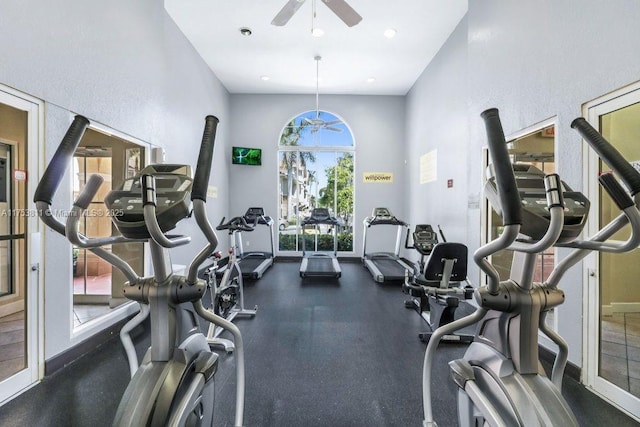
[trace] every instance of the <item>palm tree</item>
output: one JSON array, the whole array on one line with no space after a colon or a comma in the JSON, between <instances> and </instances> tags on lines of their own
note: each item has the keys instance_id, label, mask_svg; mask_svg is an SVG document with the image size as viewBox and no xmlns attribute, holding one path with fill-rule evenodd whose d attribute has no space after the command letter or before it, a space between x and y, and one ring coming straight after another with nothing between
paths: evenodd
<instances>
[{"instance_id":1,"label":"palm tree","mask_svg":"<svg viewBox=\"0 0 640 427\"><path fill-rule=\"evenodd\" d=\"M318 182L316 175L316 171L314 170L308 170L308 184L310 196L310 207L312 208L316 207L316 199L315 195L312 190L313 184L317 184Z\"/></svg>"},{"instance_id":2,"label":"palm tree","mask_svg":"<svg viewBox=\"0 0 640 427\"><path fill-rule=\"evenodd\" d=\"M283 162L287 172L287 220L291 216L293 204L293 170L298 161L298 154L300 164L312 163L315 162L315 156L312 152L283 151ZM297 125L294 118L285 128L281 135L280 146L298 146L299 142L304 132L308 127L309 123L301 119Z\"/></svg>"}]
</instances>

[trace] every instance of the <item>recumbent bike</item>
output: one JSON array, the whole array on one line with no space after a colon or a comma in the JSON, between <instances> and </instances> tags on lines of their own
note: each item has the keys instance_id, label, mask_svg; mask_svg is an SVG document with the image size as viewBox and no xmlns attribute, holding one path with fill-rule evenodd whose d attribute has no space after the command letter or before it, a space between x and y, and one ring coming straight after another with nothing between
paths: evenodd
<instances>
[{"instance_id":1,"label":"recumbent bike","mask_svg":"<svg viewBox=\"0 0 640 427\"><path fill-rule=\"evenodd\" d=\"M141 312L127 323L120 332L128 359L132 377L119 404L113 426L210 426L213 422L214 394L214 377L218 364L218 355L212 352L198 325L198 316L231 332L234 338L236 370L236 393L235 426L243 426L245 377L243 341L239 329L232 323L206 310L201 300L207 285L196 277L198 269L219 243L206 215L206 200L218 118L207 116L195 174L192 180L189 165L160 164L147 166L135 177L126 179L120 188L109 192L105 199L106 206L113 214L111 219L121 235L101 238L88 238L78 232L79 221L104 180L100 175L92 175L78 197L64 224L51 213L51 203L89 122L85 117L76 116L49 164L36 190L34 198L39 215L44 223L76 245L89 250L123 272L128 280L122 290L126 297L141 304ZM169 249L189 243L191 237L166 234L183 219L191 215L191 204L196 222L208 243L191 261L186 277L173 273ZM148 242L155 276L139 277L129 264L108 250L104 246L132 242ZM136 353L129 332L150 315L151 345L139 367Z\"/></svg>"},{"instance_id":2,"label":"recumbent bike","mask_svg":"<svg viewBox=\"0 0 640 427\"><path fill-rule=\"evenodd\" d=\"M404 302L406 308L413 308L429 325L431 331L419 333L420 341L428 342L434 330L439 327L454 321L455 312L459 305L460 299L472 299L473 290L467 279L467 267L468 249L464 244L447 241L440 227L437 228L443 242L438 242L438 235L429 224L417 224L412 234L413 246L409 246L409 234L404 247L416 249L421 256L415 272L406 271L402 291L412 297ZM445 342L468 343L473 341L473 335L456 333L444 336L440 339Z\"/></svg>"}]
</instances>

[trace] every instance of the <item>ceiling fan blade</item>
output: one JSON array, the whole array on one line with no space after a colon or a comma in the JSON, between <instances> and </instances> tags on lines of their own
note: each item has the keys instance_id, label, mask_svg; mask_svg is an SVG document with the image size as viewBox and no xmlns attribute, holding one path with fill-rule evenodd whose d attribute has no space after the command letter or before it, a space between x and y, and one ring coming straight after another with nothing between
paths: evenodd
<instances>
[{"instance_id":1,"label":"ceiling fan blade","mask_svg":"<svg viewBox=\"0 0 640 427\"><path fill-rule=\"evenodd\" d=\"M277 26L283 26L287 24L287 23L295 13L302 5L306 0L289 0L273 19L271 24Z\"/></svg>"},{"instance_id":2,"label":"ceiling fan blade","mask_svg":"<svg viewBox=\"0 0 640 427\"><path fill-rule=\"evenodd\" d=\"M340 120L333 120L324 123L325 126L330 126L338 124L340 124L343 122Z\"/></svg>"},{"instance_id":3,"label":"ceiling fan blade","mask_svg":"<svg viewBox=\"0 0 640 427\"><path fill-rule=\"evenodd\" d=\"M304 120L304 122L308 124L313 125L313 121L310 119L306 117L302 119Z\"/></svg>"},{"instance_id":4,"label":"ceiling fan blade","mask_svg":"<svg viewBox=\"0 0 640 427\"><path fill-rule=\"evenodd\" d=\"M363 18L344 0L322 0L322 2L330 8L347 26L352 27L358 24Z\"/></svg>"},{"instance_id":5,"label":"ceiling fan blade","mask_svg":"<svg viewBox=\"0 0 640 427\"><path fill-rule=\"evenodd\" d=\"M343 131L342 129L329 126L323 126L324 129L331 131L337 132L341 132Z\"/></svg>"}]
</instances>

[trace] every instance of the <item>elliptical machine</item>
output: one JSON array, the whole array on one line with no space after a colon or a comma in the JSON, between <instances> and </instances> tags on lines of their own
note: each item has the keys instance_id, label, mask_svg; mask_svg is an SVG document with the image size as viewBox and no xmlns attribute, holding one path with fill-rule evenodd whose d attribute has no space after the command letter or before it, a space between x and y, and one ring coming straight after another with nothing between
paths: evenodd
<instances>
[{"instance_id":1,"label":"elliptical machine","mask_svg":"<svg viewBox=\"0 0 640 427\"><path fill-rule=\"evenodd\" d=\"M191 178L190 165L148 165L136 176L125 180L120 189L111 191L105 198L105 203L112 214L112 221L122 235L102 238L88 238L78 232L78 224L103 181L100 175L92 175L75 202L65 225L52 215L50 205L89 121L81 116L76 116L49 164L36 190L34 198L40 217L44 223L76 245L88 249L122 271L128 279L123 288L125 297L141 304L141 312L122 327L121 336L129 362L132 378L119 404L113 426L190 426L213 425L214 377L218 364L218 355L211 351L204 335L200 332L196 315L230 331L234 335L236 371L236 393L235 426L243 426L245 377L243 342L239 329L232 323L206 310L201 301L206 284L197 278L198 268L215 249L219 242L207 218L205 206L218 118L207 115L195 176ZM173 274L169 249L189 243L190 237L165 234L191 213L191 203L196 221L208 243L190 263L187 276ZM131 242L148 242L154 269L155 276L140 278L129 264L103 246ZM150 314L151 345L139 366L129 332Z\"/></svg>"},{"instance_id":2,"label":"elliptical machine","mask_svg":"<svg viewBox=\"0 0 640 427\"><path fill-rule=\"evenodd\" d=\"M492 173L484 188L491 204L503 218L504 230L497 239L479 248L474 255L474 260L488 276L489 284L476 290L475 297L479 307L475 313L439 328L435 331L426 349L423 370L423 386L424 426L436 426L431 408L431 369L436 348L442 336L478 322L476 335L462 359L449 362L452 376L458 387L458 413L460 426L577 426L578 422L561 393L561 383L568 356L568 344L545 324L546 312L564 302L564 293L558 289L559 281L567 270L593 251L621 253L633 250L640 244L640 214L638 207L640 188L640 174L581 117L571 124L598 154L626 184L630 191L631 197L611 174L604 174L599 179L603 187L623 212L588 240L577 239L585 226L590 202L580 193L573 191L555 175L531 174L525 179L515 179L497 109L491 109L482 113L487 132L489 149L493 165ZM533 273L537 255L553 245L575 249L558 264L545 283L533 283ZM538 329L559 346L550 379L546 376L538 357ZM510 280L500 282L498 273L486 257L504 249L515 250ZM632 234L626 242L607 240L629 223Z\"/></svg>"}]
</instances>

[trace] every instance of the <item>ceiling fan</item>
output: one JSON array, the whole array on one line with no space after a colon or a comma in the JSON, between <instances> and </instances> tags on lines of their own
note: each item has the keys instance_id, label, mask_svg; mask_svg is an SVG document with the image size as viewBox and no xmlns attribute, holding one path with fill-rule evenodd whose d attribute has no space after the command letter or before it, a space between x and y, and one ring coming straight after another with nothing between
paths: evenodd
<instances>
[{"instance_id":1,"label":"ceiling fan","mask_svg":"<svg viewBox=\"0 0 640 427\"><path fill-rule=\"evenodd\" d=\"M347 26L352 27L358 24L363 18L344 0L321 0L324 4L342 20ZM289 0L273 19L271 24L277 26L284 26L302 5L307 0Z\"/></svg>"},{"instance_id":2,"label":"ceiling fan","mask_svg":"<svg viewBox=\"0 0 640 427\"><path fill-rule=\"evenodd\" d=\"M315 56L314 59L316 62L316 101L315 118L304 118L304 121L310 125L312 134L319 131L319 130L324 129L335 132L342 132L343 130L334 126L343 122L339 120L326 121L320 118L319 102L319 61L321 60L321 56Z\"/></svg>"}]
</instances>

